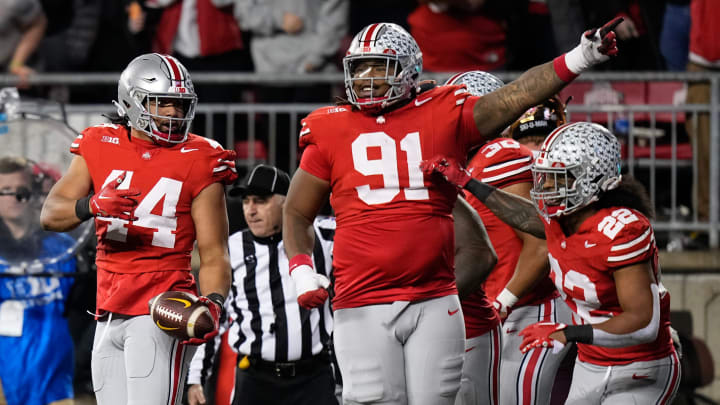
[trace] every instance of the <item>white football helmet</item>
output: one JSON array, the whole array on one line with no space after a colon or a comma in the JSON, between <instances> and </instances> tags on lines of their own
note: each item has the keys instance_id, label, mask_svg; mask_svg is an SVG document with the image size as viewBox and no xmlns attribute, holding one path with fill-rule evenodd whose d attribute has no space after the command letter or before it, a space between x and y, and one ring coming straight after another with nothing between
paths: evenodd
<instances>
[{"instance_id":1,"label":"white football helmet","mask_svg":"<svg viewBox=\"0 0 720 405\"><path fill-rule=\"evenodd\" d=\"M191 123L194 117L197 98L191 79L187 70L178 60L171 56L152 53L136 57L126 68L122 73L118 85L118 101L114 103L118 109L118 115L127 117L131 127L148 135L157 143L165 146L184 142L187 138ZM180 118L150 113L148 105L151 100L158 106L160 99L177 99L181 101L184 112L184 117ZM167 132L163 132L156 123L156 119L162 122L169 122Z\"/></svg>"},{"instance_id":2,"label":"white football helmet","mask_svg":"<svg viewBox=\"0 0 720 405\"><path fill-rule=\"evenodd\" d=\"M449 78L445 83L445 85L458 85L465 84L469 93L474 96L483 96L504 86L504 82L497 77L489 73L478 70L474 70L461 73L459 73Z\"/></svg>"},{"instance_id":3,"label":"white football helmet","mask_svg":"<svg viewBox=\"0 0 720 405\"><path fill-rule=\"evenodd\" d=\"M411 35L399 25L391 23L375 23L364 28L354 37L343 61L346 91L349 102L362 110L374 112L382 109L400 100L409 98L417 85L418 79L422 71L422 54L417 43ZM376 97L371 94L366 97L359 97L354 88L354 83L360 80L369 80L368 86L374 89L376 80L386 81L391 86L386 94ZM361 62L369 60L380 60L385 62L385 74L381 76L371 76L369 72L355 72Z\"/></svg>"},{"instance_id":4,"label":"white football helmet","mask_svg":"<svg viewBox=\"0 0 720 405\"><path fill-rule=\"evenodd\" d=\"M569 214L598 200L602 193L617 187L621 180L621 164L620 145L617 139L611 132L601 125L585 122L561 125L547 137L532 167L534 184L530 194L538 212L546 218Z\"/></svg>"}]
</instances>

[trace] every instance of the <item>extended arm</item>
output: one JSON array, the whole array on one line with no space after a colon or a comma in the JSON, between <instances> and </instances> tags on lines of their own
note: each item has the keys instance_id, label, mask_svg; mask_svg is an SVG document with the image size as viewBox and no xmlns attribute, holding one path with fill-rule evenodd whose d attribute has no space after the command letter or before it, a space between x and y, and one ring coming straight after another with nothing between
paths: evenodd
<instances>
[{"instance_id":1,"label":"extended arm","mask_svg":"<svg viewBox=\"0 0 720 405\"><path fill-rule=\"evenodd\" d=\"M500 136L501 132L505 128L531 107L538 104L544 100L557 93L568 84L559 78L553 66L553 62L549 62L534 67L522 74L519 78L497 90L479 98L474 107L473 112L475 123L480 133L490 139Z\"/></svg>"},{"instance_id":2,"label":"extended arm","mask_svg":"<svg viewBox=\"0 0 720 405\"><path fill-rule=\"evenodd\" d=\"M605 61L618 52L613 30L623 19L617 18L608 23L600 29L590 30L582 35L580 44L574 49L550 62L532 68L523 74L516 80L499 89L480 98L476 103L473 110L474 119L479 132L489 138L497 137L505 127L515 120L529 108L547 99L558 92L581 73L595 65Z\"/></svg>"},{"instance_id":3,"label":"extended arm","mask_svg":"<svg viewBox=\"0 0 720 405\"><path fill-rule=\"evenodd\" d=\"M63 232L73 229L83 222L76 214L76 205L77 201L88 195L92 186L92 180L85 160L80 156L75 156L71 162L67 172L51 189L43 205L41 213L41 222L43 229L52 231Z\"/></svg>"},{"instance_id":4,"label":"extended arm","mask_svg":"<svg viewBox=\"0 0 720 405\"><path fill-rule=\"evenodd\" d=\"M426 161L422 161L420 167L426 175L432 175L434 171L441 175L449 182L459 188L467 190L490 209L500 219L512 227L541 239L545 239L544 226L533 204L525 198L501 190L472 178L469 172L454 159L441 156L436 156Z\"/></svg>"},{"instance_id":5,"label":"extended arm","mask_svg":"<svg viewBox=\"0 0 720 405\"><path fill-rule=\"evenodd\" d=\"M453 214L455 225L455 271L456 281L459 297L463 299L478 289L494 267L497 262L497 256L481 220L476 211L463 198L458 198L453 210Z\"/></svg>"},{"instance_id":6,"label":"extended arm","mask_svg":"<svg viewBox=\"0 0 720 405\"><path fill-rule=\"evenodd\" d=\"M541 239L545 239L544 225L535 208L531 201L519 196L498 189L475 179L471 179L464 188L467 190L487 206L493 213L504 222L519 231L524 232Z\"/></svg>"}]
</instances>

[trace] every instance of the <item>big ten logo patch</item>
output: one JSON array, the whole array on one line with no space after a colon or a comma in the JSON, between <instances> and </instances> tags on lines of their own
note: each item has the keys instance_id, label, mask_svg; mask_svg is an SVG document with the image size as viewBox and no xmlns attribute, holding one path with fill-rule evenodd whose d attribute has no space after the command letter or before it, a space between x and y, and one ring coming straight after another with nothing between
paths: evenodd
<instances>
[{"instance_id":1,"label":"big ten logo patch","mask_svg":"<svg viewBox=\"0 0 720 405\"><path fill-rule=\"evenodd\" d=\"M119 144L119 138L105 135L105 136L102 137L101 142L111 143L116 145Z\"/></svg>"}]
</instances>

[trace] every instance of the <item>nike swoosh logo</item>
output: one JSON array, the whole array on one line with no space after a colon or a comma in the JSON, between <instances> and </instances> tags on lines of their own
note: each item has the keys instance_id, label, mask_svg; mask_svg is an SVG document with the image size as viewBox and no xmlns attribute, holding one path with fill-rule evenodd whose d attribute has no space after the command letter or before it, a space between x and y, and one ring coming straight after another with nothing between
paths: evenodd
<instances>
[{"instance_id":1,"label":"nike swoosh logo","mask_svg":"<svg viewBox=\"0 0 720 405\"><path fill-rule=\"evenodd\" d=\"M200 149L194 148L187 149L184 147L179 151L182 153L186 153L199 150Z\"/></svg>"},{"instance_id":2,"label":"nike swoosh logo","mask_svg":"<svg viewBox=\"0 0 720 405\"><path fill-rule=\"evenodd\" d=\"M160 324L159 319L156 323L157 326L162 330L166 330L168 331L173 330L177 330L180 328L166 327Z\"/></svg>"},{"instance_id":3,"label":"nike swoosh logo","mask_svg":"<svg viewBox=\"0 0 720 405\"><path fill-rule=\"evenodd\" d=\"M508 334L513 333L517 331L517 329L507 329L506 332Z\"/></svg>"},{"instance_id":4,"label":"nike swoosh logo","mask_svg":"<svg viewBox=\"0 0 720 405\"><path fill-rule=\"evenodd\" d=\"M416 99L415 101L415 105L419 107L420 106L425 103L431 100L432 98L433 97L429 97L425 99L421 101L421 100Z\"/></svg>"},{"instance_id":5,"label":"nike swoosh logo","mask_svg":"<svg viewBox=\"0 0 720 405\"><path fill-rule=\"evenodd\" d=\"M112 197L102 196L104 195L100 195L99 194L98 199L109 199Z\"/></svg>"},{"instance_id":6,"label":"nike swoosh logo","mask_svg":"<svg viewBox=\"0 0 720 405\"><path fill-rule=\"evenodd\" d=\"M641 375L633 374L631 379L638 380L649 378L649 375Z\"/></svg>"},{"instance_id":7,"label":"nike swoosh logo","mask_svg":"<svg viewBox=\"0 0 720 405\"><path fill-rule=\"evenodd\" d=\"M593 247L597 245L596 243L591 243L587 241L585 241L585 248L589 248Z\"/></svg>"},{"instance_id":8,"label":"nike swoosh logo","mask_svg":"<svg viewBox=\"0 0 720 405\"><path fill-rule=\"evenodd\" d=\"M459 311L459 308L453 311L448 310L448 314L449 316L453 316L455 314Z\"/></svg>"},{"instance_id":9,"label":"nike swoosh logo","mask_svg":"<svg viewBox=\"0 0 720 405\"><path fill-rule=\"evenodd\" d=\"M191 304L190 301L184 299L176 298L167 298L168 300L172 300L183 303L184 304L184 308L188 308Z\"/></svg>"},{"instance_id":10,"label":"nike swoosh logo","mask_svg":"<svg viewBox=\"0 0 720 405\"><path fill-rule=\"evenodd\" d=\"M466 353L474 349L476 346L473 346L465 350Z\"/></svg>"}]
</instances>

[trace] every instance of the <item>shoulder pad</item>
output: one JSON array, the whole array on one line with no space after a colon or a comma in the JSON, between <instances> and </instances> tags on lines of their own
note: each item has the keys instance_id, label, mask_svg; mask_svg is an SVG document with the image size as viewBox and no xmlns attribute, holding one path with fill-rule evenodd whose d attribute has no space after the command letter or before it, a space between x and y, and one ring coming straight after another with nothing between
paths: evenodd
<instances>
[{"instance_id":1,"label":"shoulder pad","mask_svg":"<svg viewBox=\"0 0 720 405\"><path fill-rule=\"evenodd\" d=\"M515 141L509 138L498 138L482 146L470 163L469 168L472 170L473 176L481 181L492 185L496 187L502 187L521 182L532 182L532 176L531 169L533 161L533 155L531 150Z\"/></svg>"},{"instance_id":2,"label":"shoulder pad","mask_svg":"<svg viewBox=\"0 0 720 405\"><path fill-rule=\"evenodd\" d=\"M626 208L619 207L603 209L598 217L598 221L593 230L598 235L598 240L603 241L607 244L607 263L613 267L621 267L648 260L654 253L655 240L653 230L647 218L637 211Z\"/></svg>"}]
</instances>

